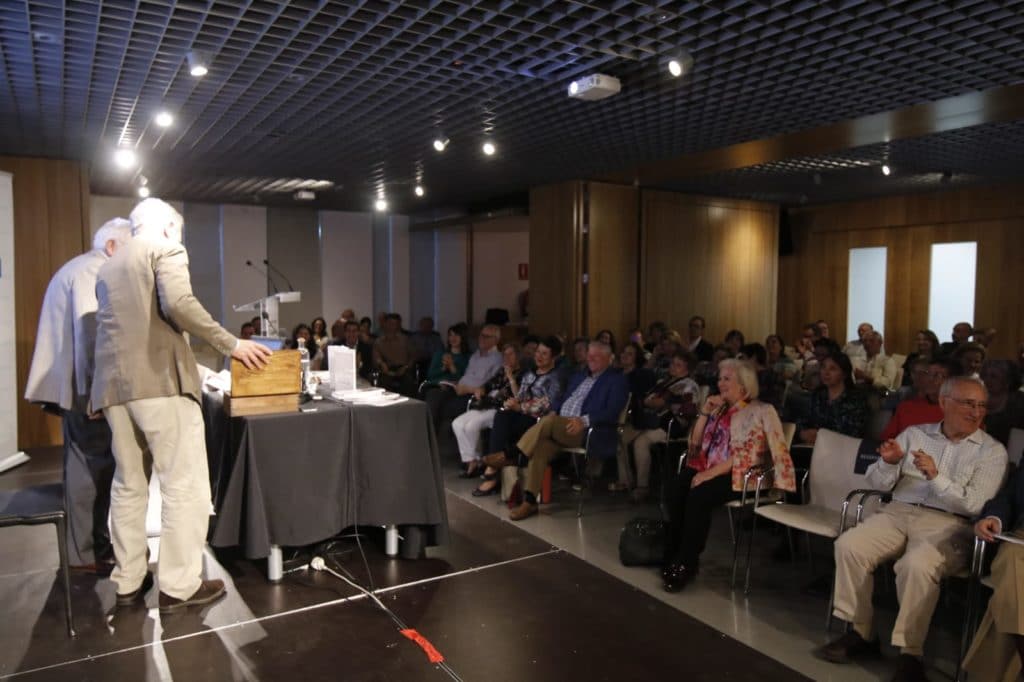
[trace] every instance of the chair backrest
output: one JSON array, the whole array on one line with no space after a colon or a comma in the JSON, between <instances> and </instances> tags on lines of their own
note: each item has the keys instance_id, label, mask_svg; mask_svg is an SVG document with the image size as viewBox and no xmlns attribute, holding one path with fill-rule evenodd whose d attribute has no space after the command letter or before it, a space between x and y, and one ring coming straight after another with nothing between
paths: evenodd
<instances>
[{"instance_id":1,"label":"chair backrest","mask_svg":"<svg viewBox=\"0 0 1024 682\"><path fill-rule=\"evenodd\" d=\"M792 447L792 446L796 431L796 424L792 422L783 422L782 425L784 437L788 449Z\"/></svg>"},{"instance_id":2,"label":"chair backrest","mask_svg":"<svg viewBox=\"0 0 1024 682\"><path fill-rule=\"evenodd\" d=\"M1013 428L1010 432L1007 450L1009 461L1017 466L1022 458L1022 451L1024 451L1024 429L1018 428Z\"/></svg>"},{"instance_id":3,"label":"chair backrest","mask_svg":"<svg viewBox=\"0 0 1024 682\"><path fill-rule=\"evenodd\" d=\"M845 498L851 490L867 487L864 474L856 472L861 440L825 429L820 429L817 433L815 444L811 457L809 480L810 494L810 503L814 505L840 511Z\"/></svg>"},{"instance_id":4,"label":"chair backrest","mask_svg":"<svg viewBox=\"0 0 1024 682\"><path fill-rule=\"evenodd\" d=\"M879 440L881 434L892 418L894 411L886 409L880 409L872 413L866 436L874 440Z\"/></svg>"}]
</instances>

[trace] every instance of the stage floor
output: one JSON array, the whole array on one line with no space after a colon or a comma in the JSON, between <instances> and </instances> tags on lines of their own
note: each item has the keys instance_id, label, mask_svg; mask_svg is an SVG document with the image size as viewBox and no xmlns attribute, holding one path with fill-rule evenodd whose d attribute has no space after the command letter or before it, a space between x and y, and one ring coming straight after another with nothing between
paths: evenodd
<instances>
[{"instance_id":1,"label":"stage floor","mask_svg":"<svg viewBox=\"0 0 1024 682\"><path fill-rule=\"evenodd\" d=\"M0 620L0 676L26 680L276 680L280 679L411 680L589 680L654 679L686 671L687 679L776 680L809 679L599 569L450 493L448 499L453 541L418 561L391 560L383 555L378 537L363 538L369 576L355 541L345 538L331 552L334 562L366 588L371 585L391 615L354 588L333 576L304 569L287 574L279 584L266 583L259 564L225 553L206 555L206 575L227 580L230 595L210 608L160 617L152 591L145 606L113 610L113 584L87 575L73 575L72 588L78 638L68 639L64 633L61 589L55 577L56 551L51 528L13 528L1 532L0 591L6 617ZM60 472L58 451L35 452L31 463L0 478L4 488L56 479ZM423 649L398 632L402 626L416 630L444 656L445 666L431 663Z\"/></svg>"},{"instance_id":2,"label":"stage floor","mask_svg":"<svg viewBox=\"0 0 1024 682\"><path fill-rule=\"evenodd\" d=\"M115 610L113 583L82 574L71 577L78 638L66 638L53 527L0 529L0 598L6 618L0 619L0 680L277 680L281 679L408 680L631 680L683 675L693 680L822 680L848 682L889 679L897 652L885 645L885 657L839 667L814 658L812 651L838 632L824 633L831 546L823 542L814 544L815 565L771 559L782 537L766 533L755 549L754 589L748 597L728 587L732 554L725 513L717 514L699 577L680 594L664 593L656 569L622 567L617 558L618 532L630 517L659 515L655 505L631 505L625 496L598 491L587 502L584 518L575 518L575 495L562 484L541 514L516 525L507 520L507 508L494 497L474 498L469 494L477 482L459 479L453 462L444 472L452 541L415 562L385 557L380 532L370 529L362 542L367 564L353 538L341 539L331 551L333 565L379 596L390 615L354 587L330 575L305 568L288 573L278 585L266 582L263 563L248 561L231 550L206 553L206 575L227 581L229 596L214 606L162 618L152 591L145 606ZM941 602L926 645L930 679L952 679L963 607L954 589ZM32 462L0 476L0 490L60 480L60 450L55 448L31 452ZM882 580L876 595L878 626L886 641L895 615L895 596ZM445 657L445 665L432 664L423 650L398 631L414 628Z\"/></svg>"}]
</instances>

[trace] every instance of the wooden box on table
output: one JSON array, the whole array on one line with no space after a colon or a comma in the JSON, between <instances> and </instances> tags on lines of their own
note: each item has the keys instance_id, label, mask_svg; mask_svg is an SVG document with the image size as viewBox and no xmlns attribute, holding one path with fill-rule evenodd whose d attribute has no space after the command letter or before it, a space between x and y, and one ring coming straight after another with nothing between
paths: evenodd
<instances>
[{"instance_id":1,"label":"wooden box on table","mask_svg":"<svg viewBox=\"0 0 1024 682\"><path fill-rule=\"evenodd\" d=\"M232 417L289 412L298 411L301 382L300 355L299 350L281 350L273 352L267 365L260 370L251 370L235 358L231 359L232 392L226 403L226 411Z\"/></svg>"}]
</instances>

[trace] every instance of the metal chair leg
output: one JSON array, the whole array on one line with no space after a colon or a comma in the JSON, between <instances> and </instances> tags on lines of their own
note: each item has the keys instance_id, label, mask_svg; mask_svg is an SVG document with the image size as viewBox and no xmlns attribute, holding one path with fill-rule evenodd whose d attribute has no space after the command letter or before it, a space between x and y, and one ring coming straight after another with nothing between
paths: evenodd
<instances>
[{"instance_id":1,"label":"metal chair leg","mask_svg":"<svg viewBox=\"0 0 1024 682\"><path fill-rule=\"evenodd\" d=\"M69 637L76 637L76 633L74 629L71 600L71 592L69 576L70 572L68 558L67 545L66 520L63 515L56 520L55 524L58 536L58 548L60 564L60 569L62 576L64 592L67 631Z\"/></svg>"},{"instance_id":2,"label":"metal chair leg","mask_svg":"<svg viewBox=\"0 0 1024 682\"><path fill-rule=\"evenodd\" d=\"M584 496L588 481L587 464L587 458L585 454L583 457L583 472L581 476L579 467L576 462L576 456L574 453L572 457L577 479L580 480L580 486L577 511L577 518L582 518L583 512Z\"/></svg>"},{"instance_id":3,"label":"metal chair leg","mask_svg":"<svg viewBox=\"0 0 1024 682\"><path fill-rule=\"evenodd\" d=\"M834 599L836 583L836 575L833 571L829 600L826 617L826 633L830 632L832 624L833 618Z\"/></svg>"},{"instance_id":4,"label":"metal chair leg","mask_svg":"<svg viewBox=\"0 0 1024 682\"><path fill-rule=\"evenodd\" d=\"M794 544L793 536L792 527L787 526L786 529L787 540L790 553L790 558L791 562L796 563L795 542Z\"/></svg>"},{"instance_id":5,"label":"metal chair leg","mask_svg":"<svg viewBox=\"0 0 1024 682\"><path fill-rule=\"evenodd\" d=\"M757 522L757 515L756 510L759 505L760 484L755 494L755 500L752 515L750 539L748 546L744 590L745 595L749 595L751 565L752 557L752 548L755 541Z\"/></svg>"},{"instance_id":6,"label":"metal chair leg","mask_svg":"<svg viewBox=\"0 0 1024 682\"><path fill-rule=\"evenodd\" d=\"M809 567L809 572L813 577L814 571L814 567L813 556L811 552L811 538L810 533L805 532L805 541Z\"/></svg>"}]
</instances>

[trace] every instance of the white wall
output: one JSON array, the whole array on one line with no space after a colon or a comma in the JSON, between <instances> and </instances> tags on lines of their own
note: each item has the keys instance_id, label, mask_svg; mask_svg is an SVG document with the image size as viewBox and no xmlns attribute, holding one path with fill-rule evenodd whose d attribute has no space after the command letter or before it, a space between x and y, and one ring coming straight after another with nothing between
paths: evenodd
<instances>
[{"instance_id":1,"label":"white wall","mask_svg":"<svg viewBox=\"0 0 1024 682\"><path fill-rule=\"evenodd\" d=\"M484 322L487 308L504 308L508 310L511 322L520 322L518 295L529 287L529 281L518 279L518 264L529 262L529 223L525 216L492 221L474 226L473 243L473 318L475 322Z\"/></svg>"},{"instance_id":2,"label":"white wall","mask_svg":"<svg viewBox=\"0 0 1024 682\"><path fill-rule=\"evenodd\" d=\"M463 230L438 230L436 234L436 258L435 291L436 300L435 307L437 311L436 328L442 330L458 322L468 322L466 314L466 275L467 239Z\"/></svg>"},{"instance_id":3,"label":"white wall","mask_svg":"<svg viewBox=\"0 0 1024 682\"><path fill-rule=\"evenodd\" d=\"M14 275L15 271L14 248L12 174L0 171L0 458L6 457L17 452L17 408L18 402L16 360Z\"/></svg>"},{"instance_id":4,"label":"white wall","mask_svg":"<svg viewBox=\"0 0 1024 682\"><path fill-rule=\"evenodd\" d=\"M267 279L255 269L246 265L246 261L250 260L262 269L262 261L267 258L267 231L265 206L222 205L221 212L222 286L225 315L222 324L234 334L238 334L242 323L257 315L253 312L235 312L231 306L250 302L266 296L268 291Z\"/></svg>"},{"instance_id":5,"label":"white wall","mask_svg":"<svg viewBox=\"0 0 1024 682\"><path fill-rule=\"evenodd\" d=\"M320 215L321 237L321 258L323 315L330 326L338 317L343 309L352 308L358 317L374 317L372 284L374 272L373 245L373 225L370 213L322 211Z\"/></svg>"},{"instance_id":6,"label":"white wall","mask_svg":"<svg viewBox=\"0 0 1024 682\"><path fill-rule=\"evenodd\" d=\"M137 197L129 197L98 195L90 195L90 238L105 222L117 216L128 220L131 210L142 200ZM179 213L184 215L184 209L181 201L167 201ZM185 230L189 229L186 223Z\"/></svg>"}]
</instances>

